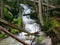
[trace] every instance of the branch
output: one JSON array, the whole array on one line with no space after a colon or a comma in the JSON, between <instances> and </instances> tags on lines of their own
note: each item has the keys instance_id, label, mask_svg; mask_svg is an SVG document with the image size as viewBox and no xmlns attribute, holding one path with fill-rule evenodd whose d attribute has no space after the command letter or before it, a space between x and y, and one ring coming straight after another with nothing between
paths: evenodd
<instances>
[{"instance_id":1,"label":"branch","mask_svg":"<svg viewBox=\"0 0 60 45\"><path fill-rule=\"evenodd\" d=\"M16 25L12 23L7 21L0 18L0 22L1 22L11 27L20 31L20 32L24 32L29 34L30 35L35 35L36 36L38 34L32 33L30 33L22 28L17 26L18 25Z\"/></svg>"},{"instance_id":2,"label":"branch","mask_svg":"<svg viewBox=\"0 0 60 45\"><path fill-rule=\"evenodd\" d=\"M51 8L54 8L56 6L50 5L45 4L47 3L42 3L43 6L47 6ZM36 0L37 1L33 0L29 0L36 3L40 2Z\"/></svg>"},{"instance_id":3,"label":"branch","mask_svg":"<svg viewBox=\"0 0 60 45\"><path fill-rule=\"evenodd\" d=\"M55 6L46 4L44 3L41 4L44 6L46 6L50 8L55 8Z\"/></svg>"},{"instance_id":4,"label":"branch","mask_svg":"<svg viewBox=\"0 0 60 45\"><path fill-rule=\"evenodd\" d=\"M11 33L6 29L1 26L0 25L0 30L1 30L13 38L25 45L29 45L21 39L19 38L15 35Z\"/></svg>"}]
</instances>

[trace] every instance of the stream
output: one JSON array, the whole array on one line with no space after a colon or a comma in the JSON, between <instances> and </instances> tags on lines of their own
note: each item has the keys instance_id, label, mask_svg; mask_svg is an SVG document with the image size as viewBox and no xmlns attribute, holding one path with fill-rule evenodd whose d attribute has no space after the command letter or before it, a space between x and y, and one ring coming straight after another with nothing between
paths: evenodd
<instances>
[{"instance_id":1,"label":"stream","mask_svg":"<svg viewBox=\"0 0 60 45\"><path fill-rule=\"evenodd\" d=\"M24 26L25 30L31 33L34 33L38 31L40 36L43 36L43 38L42 42L38 43L37 40L39 37L36 37L36 41L35 41L32 43L32 41L35 37L36 36L30 36L32 35L25 36L28 34L23 32L22 32L21 34L20 32L18 37L21 39L25 40L25 42L29 44L30 45L31 45L31 42L32 44L32 45L51 45L51 37L50 39L48 35L47 38L45 35L44 37L44 32L41 31L41 29L40 25L36 23L36 20L32 19L31 20L30 14L32 11L27 4L21 4L19 5L23 8L22 15L22 19ZM5 39L0 42L0 45L24 45L20 43L11 37L9 37Z\"/></svg>"}]
</instances>

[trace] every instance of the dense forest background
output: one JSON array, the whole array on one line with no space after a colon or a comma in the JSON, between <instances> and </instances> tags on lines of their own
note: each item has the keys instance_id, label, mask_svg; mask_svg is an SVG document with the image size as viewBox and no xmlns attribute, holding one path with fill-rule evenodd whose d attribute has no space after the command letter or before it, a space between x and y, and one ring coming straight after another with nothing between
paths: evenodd
<instances>
[{"instance_id":1,"label":"dense forest background","mask_svg":"<svg viewBox=\"0 0 60 45\"><path fill-rule=\"evenodd\" d=\"M35 21L41 26L41 30L45 33L45 35L50 37L52 41L52 45L60 45L60 0L0 0L0 40L2 40L10 36L17 40L18 41L24 44L25 45L29 45L27 44L23 41L19 39L16 35L22 32L25 32L29 34L30 35L32 35L37 36L39 32L31 33L27 31L24 29L24 25L22 19L22 12L23 8L19 5L22 3L22 4L26 4L30 6L30 9L32 9L32 11L30 15L31 18L38 21ZM40 42L42 38L39 38Z\"/></svg>"}]
</instances>

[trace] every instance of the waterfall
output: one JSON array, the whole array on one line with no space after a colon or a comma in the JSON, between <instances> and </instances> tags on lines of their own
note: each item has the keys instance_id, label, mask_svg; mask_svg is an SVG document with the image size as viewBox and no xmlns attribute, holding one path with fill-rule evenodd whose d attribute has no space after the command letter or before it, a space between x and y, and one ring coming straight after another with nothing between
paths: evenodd
<instances>
[{"instance_id":1,"label":"waterfall","mask_svg":"<svg viewBox=\"0 0 60 45\"><path fill-rule=\"evenodd\" d=\"M31 33L33 33L41 30L40 26L38 26L40 25L35 22L37 21L30 18L30 14L32 10L26 5L24 4L20 4L23 8L24 9L22 13L22 17L23 23L25 26L25 30L26 30Z\"/></svg>"},{"instance_id":2,"label":"waterfall","mask_svg":"<svg viewBox=\"0 0 60 45\"><path fill-rule=\"evenodd\" d=\"M32 10L30 8L28 5L25 4L20 4L21 7L23 8L23 12L22 12L22 20L23 20L23 23L25 25L24 27L25 27L25 30L31 33L39 32L39 35L41 35L41 36L44 35L44 32L41 31L41 28L40 25L36 23L36 20L34 20L30 18L30 14ZM40 42L40 44L37 44L37 45L40 45L43 44L43 45L50 45L51 44L51 39L49 37L47 37L46 38L44 37L44 40L42 42ZM26 33L23 32L22 33L21 32L19 36L22 37L22 39L26 39L26 36L25 35ZM32 40L25 40L26 41L26 43L28 43L31 44L31 42ZM34 36L29 36L28 38L32 38L33 40ZM46 43L47 41L50 41L49 43ZM36 43L34 45L36 45ZM22 35L24 35L22 36ZM23 37L24 37L24 38Z\"/></svg>"},{"instance_id":3,"label":"waterfall","mask_svg":"<svg viewBox=\"0 0 60 45\"><path fill-rule=\"evenodd\" d=\"M26 26L24 26L26 31L31 32L29 33L34 33L41 30L40 26L38 26L40 25L35 22L37 21L30 18L30 14L32 10L27 6L29 5L24 4L20 4L20 5L23 9L22 16L23 24ZM20 34L20 38L24 39L26 39L26 38L25 34L27 34L23 32L21 33ZM33 40L34 36L30 36L27 38L32 38ZM28 40L26 40L27 44L28 42ZM31 43L32 40L29 41ZM23 35L23 36L22 37L22 35ZM25 38L23 38L23 37L24 37Z\"/></svg>"}]
</instances>

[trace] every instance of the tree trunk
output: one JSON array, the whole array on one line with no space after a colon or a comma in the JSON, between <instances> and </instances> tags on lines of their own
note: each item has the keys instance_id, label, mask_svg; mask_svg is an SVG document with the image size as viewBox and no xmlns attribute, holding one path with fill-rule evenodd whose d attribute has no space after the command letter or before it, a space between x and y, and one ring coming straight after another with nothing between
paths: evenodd
<instances>
[{"instance_id":1,"label":"tree trunk","mask_svg":"<svg viewBox=\"0 0 60 45\"><path fill-rule=\"evenodd\" d=\"M43 21L42 10L42 0L39 0L38 3L39 9L39 13L38 17L41 24L42 25L43 25Z\"/></svg>"}]
</instances>

